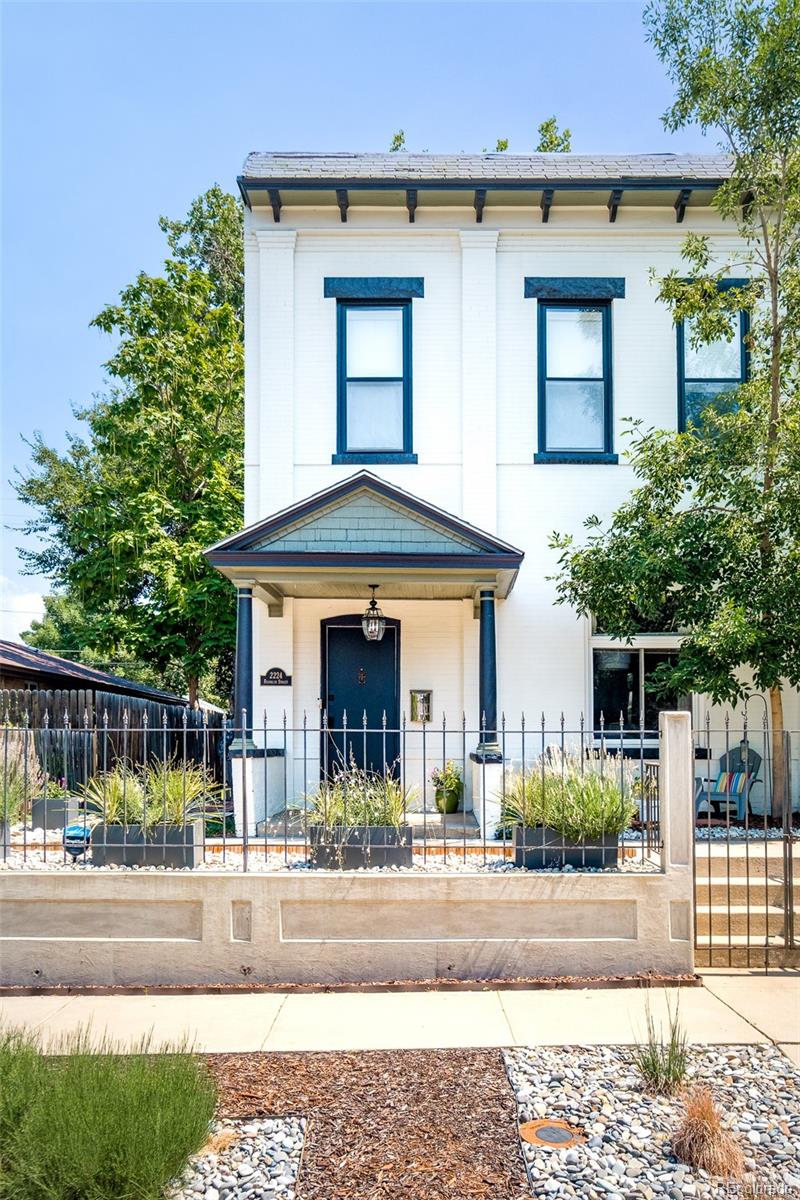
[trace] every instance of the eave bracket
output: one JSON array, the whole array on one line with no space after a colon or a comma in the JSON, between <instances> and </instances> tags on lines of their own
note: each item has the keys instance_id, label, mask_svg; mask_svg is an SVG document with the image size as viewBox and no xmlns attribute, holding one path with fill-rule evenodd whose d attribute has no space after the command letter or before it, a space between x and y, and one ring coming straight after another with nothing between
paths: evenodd
<instances>
[{"instance_id":1,"label":"eave bracket","mask_svg":"<svg viewBox=\"0 0 800 1200\"><path fill-rule=\"evenodd\" d=\"M415 213L418 202L418 193L417 189L406 189L406 205L409 216L409 223L415 223Z\"/></svg>"},{"instance_id":2,"label":"eave bracket","mask_svg":"<svg viewBox=\"0 0 800 1200\"><path fill-rule=\"evenodd\" d=\"M550 210L553 203L554 189L548 188L542 191L540 206L542 214L542 223L547 223L549 220Z\"/></svg>"},{"instance_id":3,"label":"eave bracket","mask_svg":"<svg viewBox=\"0 0 800 1200\"><path fill-rule=\"evenodd\" d=\"M274 222L279 224L282 205L279 189L268 189L268 197L272 209Z\"/></svg>"},{"instance_id":4,"label":"eave bracket","mask_svg":"<svg viewBox=\"0 0 800 1200\"><path fill-rule=\"evenodd\" d=\"M474 207L476 214L476 223L482 223L483 219L483 214L486 202L487 189L476 189L474 196Z\"/></svg>"},{"instance_id":5,"label":"eave bracket","mask_svg":"<svg viewBox=\"0 0 800 1200\"><path fill-rule=\"evenodd\" d=\"M610 194L607 205L609 213L609 223L615 223L619 206L623 195L623 189L613 189Z\"/></svg>"},{"instance_id":6,"label":"eave bracket","mask_svg":"<svg viewBox=\"0 0 800 1200\"><path fill-rule=\"evenodd\" d=\"M676 214L676 223L683 223L684 218L687 206L692 193L692 189L686 188L680 191L675 201L674 206Z\"/></svg>"},{"instance_id":7,"label":"eave bracket","mask_svg":"<svg viewBox=\"0 0 800 1200\"><path fill-rule=\"evenodd\" d=\"M349 207L349 198L347 188L342 188L340 189L336 189L336 197L341 216L342 223L347 223L347 211Z\"/></svg>"}]
</instances>

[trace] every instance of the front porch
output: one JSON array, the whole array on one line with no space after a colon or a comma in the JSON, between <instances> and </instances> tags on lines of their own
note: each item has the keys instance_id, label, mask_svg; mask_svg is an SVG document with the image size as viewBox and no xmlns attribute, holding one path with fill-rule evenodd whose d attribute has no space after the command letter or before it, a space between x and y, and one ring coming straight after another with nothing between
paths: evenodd
<instances>
[{"instance_id":1,"label":"front porch","mask_svg":"<svg viewBox=\"0 0 800 1200\"><path fill-rule=\"evenodd\" d=\"M477 827L492 835L484 801L502 757L497 700L497 613L512 590L523 556L519 550L368 473L363 471L216 545L207 556L237 587L238 609L233 753L240 756L254 802L249 824L253 833L302 800L339 766L352 764L378 774L401 774L409 811L438 818L429 772L451 759L461 764L464 787L462 811L471 834ZM380 635L369 639L361 624L372 597L382 612Z\"/></svg>"}]
</instances>

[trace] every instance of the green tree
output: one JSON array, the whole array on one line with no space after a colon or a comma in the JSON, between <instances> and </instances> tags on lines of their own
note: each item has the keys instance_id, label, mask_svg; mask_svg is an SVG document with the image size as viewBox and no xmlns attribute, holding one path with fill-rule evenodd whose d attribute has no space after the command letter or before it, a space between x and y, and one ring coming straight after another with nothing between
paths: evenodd
<instances>
[{"instance_id":1,"label":"green tree","mask_svg":"<svg viewBox=\"0 0 800 1200\"><path fill-rule=\"evenodd\" d=\"M500 153L508 151L509 142L509 138L500 138L496 140L495 153Z\"/></svg>"},{"instance_id":2,"label":"green tree","mask_svg":"<svg viewBox=\"0 0 800 1200\"><path fill-rule=\"evenodd\" d=\"M235 633L234 597L230 585L203 559L203 548L241 526L243 490L243 354L240 304L232 242L237 231L228 201L213 190L194 205L188 221L164 224L175 256L166 260L163 276L139 275L92 323L117 338L116 349L106 365L110 385L107 394L77 414L88 426L85 437L71 437L66 453L58 454L37 434L31 442L32 468L17 484L18 496L37 511L24 528L41 540L37 550L21 552L29 572L49 575L58 589L81 606L91 622L93 652L129 655L166 679L179 664L183 688L196 700L200 678L215 677L217 695L225 695L230 677ZM226 216L225 230L213 236L214 211Z\"/></svg>"},{"instance_id":3,"label":"green tree","mask_svg":"<svg viewBox=\"0 0 800 1200\"><path fill-rule=\"evenodd\" d=\"M539 139L536 149L536 153L569 153L571 149L571 131L567 128L560 130L555 116L551 116L542 122L538 128Z\"/></svg>"},{"instance_id":4,"label":"green tree","mask_svg":"<svg viewBox=\"0 0 800 1200\"><path fill-rule=\"evenodd\" d=\"M675 99L663 122L673 131L692 123L720 131L732 165L730 179L715 193L714 206L739 232L743 249L725 260L714 256L707 238L692 234L683 245L686 267L659 280L659 293L677 321L691 319L690 336L695 345L735 336L735 316L742 307L751 311L749 380L702 412L699 425L683 433L633 429L630 456L638 483L632 494L605 526L591 516L587 542L576 548L570 536L554 535L553 545L561 551L558 598L596 616L603 629L621 639L658 625L685 633L675 667L660 669L659 684L681 692L707 692L717 703L745 699L752 683L769 694L773 740L773 815L778 816L785 790L782 687L800 685L800 607L797 602L800 553L800 8L794 0L658 0L645 10L647 32L675 87ZM730 270L751 280L749 286L724 290L718 285Z\"/></svg>"},{"instance_id":5,"label":"green tree","mask_svg":"<svg viewBox=\"0 0 800 1200\"><path fill-rule=\"evenodd\" d=\"M393 153L398 152L405 151L406 147L405 133L401 128L393 136L390 143L389 151Z\"/></svg>"}]
</instances>

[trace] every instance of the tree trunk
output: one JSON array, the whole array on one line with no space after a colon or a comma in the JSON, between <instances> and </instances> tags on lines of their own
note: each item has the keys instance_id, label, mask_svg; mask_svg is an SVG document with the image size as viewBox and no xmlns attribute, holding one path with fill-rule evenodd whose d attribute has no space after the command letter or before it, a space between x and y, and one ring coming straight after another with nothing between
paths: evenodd
<instances>
[{"instance_id":1,"label":"tree trunk","mask_svg":"<svg viewBox=\"0 0 800 1200\"><path fill-rule=\"evenodd\" d=\"M786 762L782 695L780 687L771 687L769 692L771 716L772 789L771 804L771 815L775 820L783 821L785 791L787 786L787 766Z\"/></svg>"},{"instance_id":2,"label":"tree trunk","mask_svg":"<svg viewBox=\"0 0 800 1200\"><path fill-rule=\"evenodd\" d=\"M198 700L199 677L196 675L189 675L187 679L188 697L191 705L194 706Z\"/></svg>"}]
</instances>

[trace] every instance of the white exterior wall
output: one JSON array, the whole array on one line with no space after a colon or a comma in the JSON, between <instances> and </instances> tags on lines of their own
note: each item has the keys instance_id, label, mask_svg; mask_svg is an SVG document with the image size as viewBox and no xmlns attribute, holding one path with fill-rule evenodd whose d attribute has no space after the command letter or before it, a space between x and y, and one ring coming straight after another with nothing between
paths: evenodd
<instances>
[{"instance_id":1,"label":"white exterior wall","mask_svg":"<svg viewBox=\"0 0 800 1200\"><path fill-rule=\"evenodd\" d=\"M591 649L587 623L553 602L556 557L547 544L552 531L581 533L586 515L610 516L633 484L628 465L534 465L537 437L536 301L524 298L524 276L625 276L626 297L612 302L614 450L623 458L625 417L668 428L677 425L676 332L648 274L681 267L680 246L689 230L707 232L721 257L738 244L709 209L689 209L685 223L677 226L673 211L624 206L611 226L606 208L555 207L545 225L537 211L487 208L480 227L469 209L419 210L412 226L403 209L351 208L343 225L336 209L283 209L277 226L268 209L246 214L247 382L246 517L248 524L355 473L358 465L331 465L336 446L336 301L322 296L325 276L422 276L426 294L412 301L414 465L368 465L368 470L526 551L513 594L498 605L498 708L516 728L522 711L535 723L544 710L552 727L562 712L573 727L583 712L591 720ZM401 709L407 710L409 687L432 687L435 716L478 727L477 627L470 602L385 602L386 613L402 621ZM265 604L255 603L255 675L279 665L295 677L292 689L254 689L254 714L286 708L292 725L319 722L320 619L359 608L356 602L297 600L286 604L283 618L268 618ZM800 725L800 702L787 697L787 725ZM702 722L707 708L697 700L694 720Z\"/></svg>"}]
</instances>

